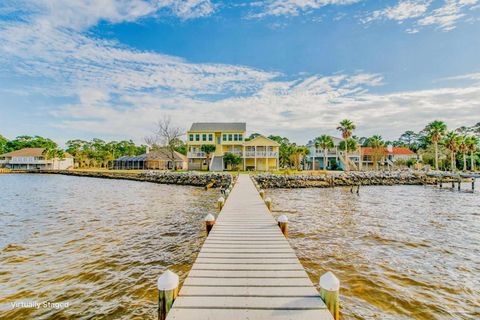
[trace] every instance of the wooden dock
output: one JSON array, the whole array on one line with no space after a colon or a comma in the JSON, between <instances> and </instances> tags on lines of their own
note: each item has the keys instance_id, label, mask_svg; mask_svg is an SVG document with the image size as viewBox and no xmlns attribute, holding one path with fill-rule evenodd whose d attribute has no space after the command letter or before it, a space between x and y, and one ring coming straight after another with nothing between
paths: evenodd
<instances>
[{"instance_id":1,"label":"wooden dock","mask_svg":"<svg viewBox=\"0 0 480 320\"><path fill-rule=\"evenodd\" d=\"M215 224L204 244L168 315L167 320L180 319L184 320L221 319L315 319L320 320L333 318L268 209L260 196L253 183L247 175L240 175Z\"/></svg>"}]
</instances>

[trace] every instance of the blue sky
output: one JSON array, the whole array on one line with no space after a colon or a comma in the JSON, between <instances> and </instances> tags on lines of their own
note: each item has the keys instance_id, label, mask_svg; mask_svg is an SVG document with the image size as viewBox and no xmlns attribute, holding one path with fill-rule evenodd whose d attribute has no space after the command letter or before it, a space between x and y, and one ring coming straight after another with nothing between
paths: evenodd
<instances>
[{"instance_id":1,"label":"blue sky","mask_svg":"<svg viewBox=\"0 0 480 320\"><path fill-rule=\"evenodd\" d=\"M405 130L420 130L429 121L442 118L453 128L480 122L480 0L372 1L350 0L273 0L269 1L151 0L75 0L43 0L15 1L7 0L0 2L0 133L10 138L23 134L48 136L62 143L73 138L133 139L139 143L153 130L157 119L168 115L175 124L186 129L193 121L246 121L250 132L285 135L300 144L322 133L335 134L336 123L348 117L357 123L357 135L364 136L378 133L387 138L395 138Z\"/></svg>"}]
</instances>

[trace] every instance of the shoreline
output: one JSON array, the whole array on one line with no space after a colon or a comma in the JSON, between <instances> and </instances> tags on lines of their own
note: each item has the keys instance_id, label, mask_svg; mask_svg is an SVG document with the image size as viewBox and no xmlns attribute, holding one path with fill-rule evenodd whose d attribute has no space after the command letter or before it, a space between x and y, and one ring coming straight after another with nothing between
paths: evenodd
<instances>
[{"instance_id":1,"label":"shoreline","mask_svg":"<svg viewBox=\"0 0 480 320\"><path fill-rule=\"evenodd\" d=\"M97 171L89 170L34 170L23 170L21 171L11 171L7 174L23 173L32 174L55 174L85 177L109 179L129 180L162 184L185 185L189 186L204 187L208 185L212 188L228 188L232 181L232 175L228 173L210 173L180 172L156 172L152 171L136 172Z\"/></svg>"},{"instance_id":2,"label":"shoreline","mask_svg":"<svg viewBox=\"0 0 480 320\"><path fill-rule=\"evenodd\" d=\"M440 182L447 183L470 181L480 175L465 176L461 173L456 174L407 170L399 170L397 171L367 171L331 172L318 175L295 174L291 175L273 174L269 173L261 174L252 174L253 178L262 189L287 188L323 188L357 186L364 185L376 186L389 185L435 185ZM67 170L23 170L6 172L3 174L18 173L45 174L56 174L85 177L128 180L149 182L163 184L185 185L198 187L227 188L231 184L234 173L222 172L207 172L203 173L195 172L143 171L137 171L131 172L125 171Z\"/></svg>"},{"instance_id":3,"label":"shoreline","mask_svg":"<svg viewBox=\"0 0 480 320\"><path fill-rule=\"evenodd\" d=\"M435 185L439 183L455 183L467 181L471 181L472 178L451 174L440 174L409 170L399 171L369 171L363 172L357 171L353 171L331 174L325 174L312 176L306 175L285 175L263 174L252 175L260 187L264 189L285 188L324 188L356 186L376 186L409 185Z\"/></svg>"}]
</instances>

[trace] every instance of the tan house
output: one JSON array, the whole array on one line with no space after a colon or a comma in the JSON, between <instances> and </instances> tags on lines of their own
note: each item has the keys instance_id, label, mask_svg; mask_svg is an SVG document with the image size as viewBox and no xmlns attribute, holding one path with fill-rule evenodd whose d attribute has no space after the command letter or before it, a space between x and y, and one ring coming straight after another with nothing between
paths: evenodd
<instances>
[{"instance_id":1,"label":"tan house","mask_svg":"<svg viewBox=\"0 0 480 320\"><path fill-rule=\"evenodd\" d=\"M48 158L45 154L45 148L26 148L0 155L0 166L2 166L14 170L38 170L42 169L53 170L64 170L74 167L73 157L69 154L65 152L63 158Z\"/></svg>"},{"instance_id":2,"label":"tan house","mask_svg":"<svg viewBox=\"0 0 480 320\"><path fill-rule=\"evenodd\" d=\"M239 168L246 170L258 170L265 171L278 169L278 154L279 144L274 141L263 136L259 136L249 141L245 141L246 133L246 123L193 123L190 129L187 133L188 163L189 170L199 170L222 171L230 168L223 160L224 155L230 153L241 158L241 162ZM208 155L202 151L202 145L215 145L215 151Z\"/></svg>"}]
</instances>

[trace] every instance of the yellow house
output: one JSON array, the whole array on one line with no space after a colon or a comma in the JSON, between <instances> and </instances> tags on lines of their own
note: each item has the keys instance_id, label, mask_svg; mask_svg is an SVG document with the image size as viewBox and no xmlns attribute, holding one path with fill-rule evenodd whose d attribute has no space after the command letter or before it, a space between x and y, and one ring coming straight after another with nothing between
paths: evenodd
<instances>
[{"instance_id":1,"label":"yellow house","mask_svg":"<svg viewBox=\"0 0 480 320\"><path fill-rule=\"evenodd\" d=\"M265 171L278 169L278 152L279 144L263 136L259 136L249 141L245 141L246 133L246 123L193 123L190 129L187 133L187 148L188 168L191 170L199 170L222 171L229 168L223 160L225 154L230 153L240 157L241 162L238 167L247 170L260 170ZM209 155L202 151L202 145L214 145L216 150Z\"/></svg>"},{"instance_id":2,"label":"yellow house","mask_svg":"<svg viewBox=\"0 0 480 320\"><path fill-rule=\"evenodd\" d=\"M277 142L270 139L262 135L259 135L253 139L245 142L244 145L244 170L267 171L274 170L278 170L279 166L279 146L280 146Z\"/></svg>"}]
</instances>

